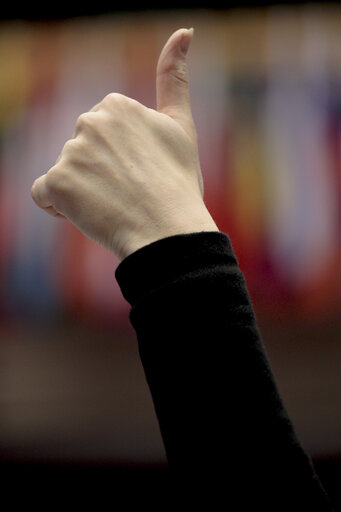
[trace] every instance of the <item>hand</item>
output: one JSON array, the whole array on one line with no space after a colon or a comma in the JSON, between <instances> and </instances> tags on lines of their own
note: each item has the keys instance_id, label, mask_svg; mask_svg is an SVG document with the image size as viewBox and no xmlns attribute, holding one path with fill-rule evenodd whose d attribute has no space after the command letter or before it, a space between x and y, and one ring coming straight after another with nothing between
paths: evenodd
<instances>
[{"instance_id":1,"label":"hand","mask_svg":"<svg viewBox=\"0 0 341 512\"><path fill-rule=\"evenodd\" d=\"M31 191L32 198L40 208L54 216L66 217L84 234L122 259L143 246L162 238L176 234L200 231L219 231L203 202L203 185L198 153L195 128L191 112L188 88L186 54L193 34L193 30L179 29L169 38L159 57L156 76L157 110L151 109L132 99L117 93L110 94L88 112L81 115L77 121L73 138L66 142L56 163L49 171L34 182Z\"/></svg>"}]
</instances>

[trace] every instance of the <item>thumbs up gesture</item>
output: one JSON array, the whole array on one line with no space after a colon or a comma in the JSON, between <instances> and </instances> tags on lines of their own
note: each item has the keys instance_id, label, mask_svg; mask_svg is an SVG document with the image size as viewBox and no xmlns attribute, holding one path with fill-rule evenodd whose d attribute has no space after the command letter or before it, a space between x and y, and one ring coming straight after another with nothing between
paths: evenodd
<instances>
[{"instance_id":1,"label":"thumbs up gesture","mask_svg":"<svg viewBox=\"0 0 341 512\"><path fill-rule=\"evenodd\" d=\"M204 204L202 178L197 147L196 132L191 113L188 84L186 56L193 34L192 30L180 29L172 34L162 50L158 61L156 75L157 110L151 109L132 99L117 93L111 93L89 111L79 116L76 124L73 138L66 142L56 163L47 173L36 179L32 186L31 195L37 205L51 215L67 218L85 235L115 254L121 260L138 249L159 239L177 234L204 231L219 231Z\"/></svg>"}]
</instances>

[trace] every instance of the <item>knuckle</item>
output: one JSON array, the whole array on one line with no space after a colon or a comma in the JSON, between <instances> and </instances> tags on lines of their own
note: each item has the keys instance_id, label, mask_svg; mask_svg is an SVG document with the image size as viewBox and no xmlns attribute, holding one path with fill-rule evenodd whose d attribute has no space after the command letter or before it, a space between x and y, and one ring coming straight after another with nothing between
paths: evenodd
<instances>
[{"instance_id":1,"label":"knuckle","mask_svg":"<svg viewBox=\"0 0 341 512\"><path fill-rule=\"evenodd\" d=\"M39 196L39 184L41 180L41 176L40 178L35 179L31 187L31 197L36 201L38 200Z\"/></svg>"},{"instance_id":2,"label":"knuckle","mask_svg":"<svg viewBox=\"0 0 341 512\"><path fill-rule=\"evenodd\" d=\"M110 93L104 98L102 103L105 105L112 106L116 106L121 103L122 103L124 97L122 94L118 93Z\"/></svg>"},{"instance_id":3,"label":"knuckle","mask_svg":"<svg viewBox=\"0 0 341 512\"><path fill-rule=\"evenodd\" d=\"M140 105L139 102L131 98L120 93L111 93L106 96L102 102L105 107L116 109L121 108L136 107Z\"/></svg>"},{"instance_id":4,"label":"knuckle","mask_svg":"<svg viewBox=\"0 0 341 512\"><path fill-rule=\"evenodd\" d=\"M93 126L93 120L94 122L93 116L88 112L86 113L84 113L79 116L76 123L76 130L80 131Z\"/></svg>"},{"instance_id":5,"label":"knuckle","mask_svg":"<svg viewBox=\"0 0 341 512\"><path fill-rule=\"evenodd\" d=\"M78 168L83 167L86 162L88 155L87 142L88 138L82 135L78 135L66 141L56 162L47 173L47 183L50 188L58 193L59 192L64 190L65 188L63 184L67 184L70 179L70 173L72 174Z\"/></svg>"},{"instance_id":6,"label":"knuckle","mask_svg":"<svg viewBox=\"0 0 341 512\"><path fill-rule=\"evenodd\" d=\"M45 183L47 189L50 193L54 193L58 188L58 179L55 172L52 171L54 170L51 170L46 174Z\"/></svg>"},{"instance_id":7,"label":"knuckle","mask_svg":"<svg viewBox=\"0 0 341 512\"><path fill-rule=\"evenodd\" d=\"M57 196L65 194L68 188L68 181L67 176L65 172L62 168L51 168L46 175L46 186L49 192L53 196Z\"/></svg>"},{"instance_id":8,"label":"knuckle","mask_svg":"<svg viewBox=\"0 0 341 512\"><path fill-rule=\"evenodd\" d=\"M82 154L82 143L80 138L76 137L66 141L63 147L62 151L62 155L67 158L72 160L76 158L78 154Z\"/></svg>"},{"instance_id":9,"label":"knuckle","mask_svg":"<svg viewBox=\"0 0 341 512\"><path fill-rule=\"evenodd\" d=\"M64 143L61 154L62 157L69 153L73 149L74 145L73 140L75 139L69 139Z\"/></svg>"}]
</instances>

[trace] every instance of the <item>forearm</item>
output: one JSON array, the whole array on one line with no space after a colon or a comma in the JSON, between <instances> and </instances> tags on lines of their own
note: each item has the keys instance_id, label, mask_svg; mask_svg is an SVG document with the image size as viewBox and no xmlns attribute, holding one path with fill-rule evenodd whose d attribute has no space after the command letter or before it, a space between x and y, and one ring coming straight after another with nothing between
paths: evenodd
<instances>
[{"instance_id":1,"label":"forearm","mask_svg":"<svg viewBox=\"0 0 341 512\"><path fill-rule=\"evenodd\" d=\"M257 493L259 505L265 499L270 500L271 491L276 495L285 494L289 506L299 502L304 506L320 503L318 510L330 510L307 456L298 441L279 394L263 346L246 286L228 238L220 233L197 233L168 238L146 247L127 258L118 269L117 278L128 301L132 304L131 321L137 334L141 357L156 409L170 467L179 475L194 475L199 486L215 487L215 492L234 492L241 498L240 492Z\"/></svg>"}]
</instances>

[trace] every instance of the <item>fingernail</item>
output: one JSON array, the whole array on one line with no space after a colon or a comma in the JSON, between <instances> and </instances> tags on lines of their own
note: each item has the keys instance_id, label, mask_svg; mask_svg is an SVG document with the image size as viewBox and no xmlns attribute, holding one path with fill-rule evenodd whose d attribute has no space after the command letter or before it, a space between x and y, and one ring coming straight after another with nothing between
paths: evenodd
<instances>
[{"instance_id":1,"label":"fingernail","mask_svg":"<svg viewBox=\"0 0 341 512\"><path fill-rule=\"evenodd\" d=\"M194 31L194 29L193 27L189 29L188 28L186 33L184 33L180 42L180 48L183 54L186 55L188 51L193 35Z\"/></svg>"}]
</instances>

